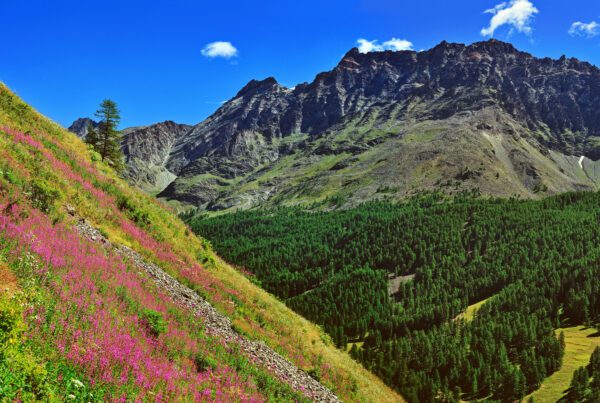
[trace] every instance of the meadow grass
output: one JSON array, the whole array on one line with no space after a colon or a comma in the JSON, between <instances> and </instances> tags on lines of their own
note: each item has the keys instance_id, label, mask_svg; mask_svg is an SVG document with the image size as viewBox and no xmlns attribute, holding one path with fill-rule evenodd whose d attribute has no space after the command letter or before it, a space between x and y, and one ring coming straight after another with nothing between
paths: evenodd
<instances>
[{"instance_id":1,"label":"meadow grass","mask_svg":"<svg viewBox=\"0 0 600 403\"><path fill-rule=\"evenodd\" d=\"M593 328L588 328L581 326L575 326L556 330L557 335L562 331L565 337L565 353L561 369L545 379L540 388L524 399L525 402L531 397L537 402L555 402L564 396L570 385L574 371L578 368L589 364L590 357L595 348L600 346L600 337L597 330Z\"/></svg>"},{"instance_id":2,"label":"meadow grass","mask_svg":"<svg viewBox=\"0 0 600 403\"><path fill-rule=\"evenodd\" d=\"M472 321L474 319L476 312L492 297L490 297L483 300L468 306L463 313L459 314L455 319L456 320L462 319L468 322Z\"/></svg>"}]
</instances>

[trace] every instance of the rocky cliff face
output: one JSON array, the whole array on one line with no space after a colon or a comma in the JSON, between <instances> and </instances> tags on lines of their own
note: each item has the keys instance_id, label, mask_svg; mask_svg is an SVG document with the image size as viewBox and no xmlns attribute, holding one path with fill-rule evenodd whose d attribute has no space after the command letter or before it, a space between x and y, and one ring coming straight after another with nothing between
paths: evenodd
<instances>
[{"instance_id":1,"label":"rocky cliff face","mask_svg":"<svg viewBox=\"0 0 600 403\"><path fill-rule=\"evenodd\" d=\"M167 121L149 126L125 129L123 133L122 145L126 166L125 176L128 181L140 187L150 193L158 193L176 178L176 174L168 168L168 164L172 160L171 156L173 147L184 134L191 130L192 126Z\"/></svg>"},{"instance_id":2,"label":"rocky cliff face","mask_svg":"<svg viewBox=\"0 0 600 403\"><path fill-rule=\"evenodd\" d=\"M205 121L188 130L182 130L171 144L163 167L177 177L159 196L210 209L253 206L258 203L299 203L334 196L348 204L383 196L403 197L419 190L441 189L450 193L475 188L492 195L533 197L568 190L597 188L596 161L600 155L600 70L590 64L573 59L540 59L519 51L509 44L492 40L468 45L443 43L428 51L379 52L363 54L351 49L332 71L319 74L312 83L305 83L288 90L272 78L248 83L240 92Z\"/></svg>"},{"instance_id":3,"label":"rocky cliff face","mask_svg":"<svg viewBox=\"0 0 600 403\"><path fill-rule=\"evenodd\" d=\"M444 42L427 52L378 52L362 54L356 49L351 50L334 70L318 75L312 83L298 85L293 91L280 86L272 77L262 81L252 81L210 118L196 127L185 139L186 145L181 151L189 160L221 146L240 132L257 131L268 138L281 137L296 133L320 134L345 120L370 114L374 108L394 112L395 120L409 117L437 119L447 118L459 112L480 110L489 106L497 106L531 129L548 130L553 133L580 133L582 139L600 135L600 115L596 113L600 100L600 71L590 64L573 59L539 59L517 50L510 44L493 40L468 46ZM595 152L595 146L582 142L575 145L583 151ZM417 102L428 107L416 112L409 107ZM382 115L383 120L391 117L389 113Z\"/></svg>"}]
</instances>

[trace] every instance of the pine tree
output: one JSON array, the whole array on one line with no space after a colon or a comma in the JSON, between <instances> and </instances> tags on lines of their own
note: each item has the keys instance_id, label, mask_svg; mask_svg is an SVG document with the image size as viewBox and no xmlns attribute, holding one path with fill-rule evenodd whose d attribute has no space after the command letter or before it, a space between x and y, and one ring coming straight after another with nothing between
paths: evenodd
<instances>
[{"instance_id":1,"label":"pine tree","mask_svg":"<svg viewBox=\"0 0 600 403\"><path fill-rule=\"evenodd\" d=\"M85 138L85 142L90 145L91 145L94 150L97 150L98 145L99 141L98 134L97 130L91 122L89 122L87 126L87 133Z\"/></svg>"},{"instance_id":2,"label":"pine tree","mask_svg":"<svg viewBox=\"0 0 600 403\"><path fill-rule=\"evenodd\" d=\"M588 382L588 375L587 371L585 367L580 367L575 371L571 382L570 389L568 397L570 401L578 402L584 399Z\"/></svg>"},{"instance_id":3,"label":"pine tree","mask_svg":"<svg viewBox=\"0 0 600 403\"><path fill-rule=\"evenodd\" d=\"M589 369L590 373L596 373L600 372L600 347L596 347L590 358Z\"/></svg>"},{"instance_id":4,"label":"pine tree","mask_svg":"<svg viewBox=\"0 0 600 403\"><path fill-rule=\"evenodd\" d=\"M590 384L591 392L590 401L595 402L596 402L600 401L600 369L592 374L592 380Z\"/></svg>"},{"instance_id":5,"label":"pine tree","mask_svg":"<svg viewBox=\"0 0 600 403\"><path fill-rule=\"evenodd\" d=\"M95 131L96 135L92 135L92 139L87 141L100 155L103 161L105 161L118 172L122 171L123 167L123 159L120 142L121 138L121 134L117 129L120 119L120 112L115 102L106 98L100 105L100 109L96 111L95 116L100 119L97 131Z\"/></svg>"},{"instance_id":6,"label":"pine tree","mask_svg":"<svg viewBox=\"0 0 600 403\"><path fill-rule=\"evenodd\" d=\"M358 353L357 349L356 344L352 344L351 348L349 352L349 353L352 358L357 359L358 357Z\"/></svg>"}]
</instances>

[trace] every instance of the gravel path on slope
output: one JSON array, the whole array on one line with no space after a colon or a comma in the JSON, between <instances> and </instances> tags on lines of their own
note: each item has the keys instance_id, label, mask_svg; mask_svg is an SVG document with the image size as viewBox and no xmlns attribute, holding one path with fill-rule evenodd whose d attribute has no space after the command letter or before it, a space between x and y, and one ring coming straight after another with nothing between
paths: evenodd
<instances>
[{"instance_id":1,"label":"gravel path on slope","mask_svg":"<svg viewBox=\"0 0 600 403\"><path fill-rule=\"evenodd\" d=\"M341 402L338 398L327 388L288 361L261 341L251 341L235 332L232 328L230 319L220 313L208 302L199 296L192 290L179 282L155 264L148 262L138 253L127 247L114 245L109 242L99 231L89 225L81 219L76 225L77 231L83 236L91 240L102 244L116 253L129 259L137 268L146 272L151 278L174 302L191 310L197 316L202 318L208 333L221 337L227 341L239 344L241 348L252 362L268 369L281 381L286 383L295 390L299 391L312 400L320 402Z\"/></svg>"}]
</instances>

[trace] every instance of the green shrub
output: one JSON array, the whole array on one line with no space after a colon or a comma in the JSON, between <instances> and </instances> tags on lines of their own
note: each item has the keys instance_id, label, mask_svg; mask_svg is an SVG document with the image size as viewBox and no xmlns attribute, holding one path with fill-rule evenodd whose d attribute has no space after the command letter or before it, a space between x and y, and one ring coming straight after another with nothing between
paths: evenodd
<instances>
[{"instance_id":1,"label":"green shrub","mask_svg":"<svg viewBox=\"0 0 600 403\"><path fill-rule=\"evenodd\" d=\"M146 323L150 332L156 337L164 333L168 330L168 326L161 313L148 309L144 309L142 315L143 319Z\"/></svg>"},{"instance_id":2,"label":"green shrub","mask_svg":"<svg viewBox=\"0 0 600 403\"><path fill-rule=\"evenodd\" d=\"M11 169L5 168L0 168L0 177L4 177L10 184L18 184L20 183L19 179Z\"/></svg>"},{"instance_id":3,"label":"green shrub","mask_svg":"<svg viewBox=\"0 0 600 403\"><path fill-rule=\"evenodd\" d=\"M88 145L88 150L90 153L90 157L92 161L93 162L97 162L102 161L102 158L100 154L94 150L92 146L90 145Z\"/></svg>"},{"instance_id":4,"label":"green shrub","mask_svg":"<svg viewBox=\"0 0 600 403\"><path fill-rule=\"evenodd\" d=\"M117 198L117 206L119 210L125 212L129 218L131 218L134 222L143 226L148 226L150 223L150 218L148 213L144 211L139 210L130 200L127 196L120 194Z\"/></svg>"},{"instance_id":5,"label":"green shrub","mask_svg":"<svg viewBox=\"0 0 600 403\"><path fill-rule=\"evenodd\" d=\"M317 368L312 368L307 371L307 374L312 378L319 382L320 382L321 378L320 370Z\"/></svg>"},{"instance_id":6,"label":"green shrub","mask_svg":"<svg viewBox=\"0 0 600 403\"><path fill-rule=\"evenodd\" d=\"M48 213L52 211L56 202L60 196L60 192L53 188L47 181L43 180L33 180L30 184L30 196L33 207L36 208L45 213Z\"/></svg>"},{"instance_id":7,"label":"green shrub","mask_svg":"<svg viewBox=\"0 0 600 403\"><path fill-rule=\"evenodd\" d=\"M104 228L100 227L98 227L98 230L103 237L107 239L109 239L109 234Z\"/></svg>"},{"instance_id":8,"label":"green shrub","mask_svg":"<svg viewBox=\"0 0 600 403\"><path fill-rule=\"evenodd\" d=\"M0 346L7 342L13 331L17 322L17 318L12 310L5 307L0 307Z\"/></svg>"},{"instance_id":9,"label":"green shrub","mask_svg":"<svg viewBox=\"0 0 600 403\"><path fill-rule=\"evenodd\" d=\"M20 301L5 295L0 295L0 401L10 401L19 400L23 401L42 400L48 396L49 390L47 382L47 374L45 368L25 346L23 342L23 334L25 327L22 314Z\"/></svg>"},{"instance_id":10,"label":"green shrub","mask_svg":"<svg viewBox=\"0 0 600 403\"><path fill-rule=\"evenodd\" d=\"M49 391L47 380L47 374L44 366L37 362L36 358L29 352L25 351L21 351L17 348L10 348L1 355L0 362L0 393L0 401L15 399L19 398L24 401L35 400L41 400L48 395Z\"/></svg>"},{"instance_id":11,"label":"green shrub","mask_svg":"<svg viewBox=\"0 0 600 403\"><path fill-rule=\"evenodd\" d=\"M201 250L198 254L197 258L200 263L207 267L213 267L217 264L216 263L214 256L209 252L205 250Z\"/></svg>"},{"instance_id":12,"label":"green shrub","mask_svg":"<svg viewBox=\"0 0 600 403\"><path fill-rule=\"evenodd\" d=\"M196 366L198 372L202 372L210 369L212 370L216 369L217 365L216 361L212 358L207 356L204 356L199 354L194 357L194 362Z\"/></svg>"}]
</instances>

